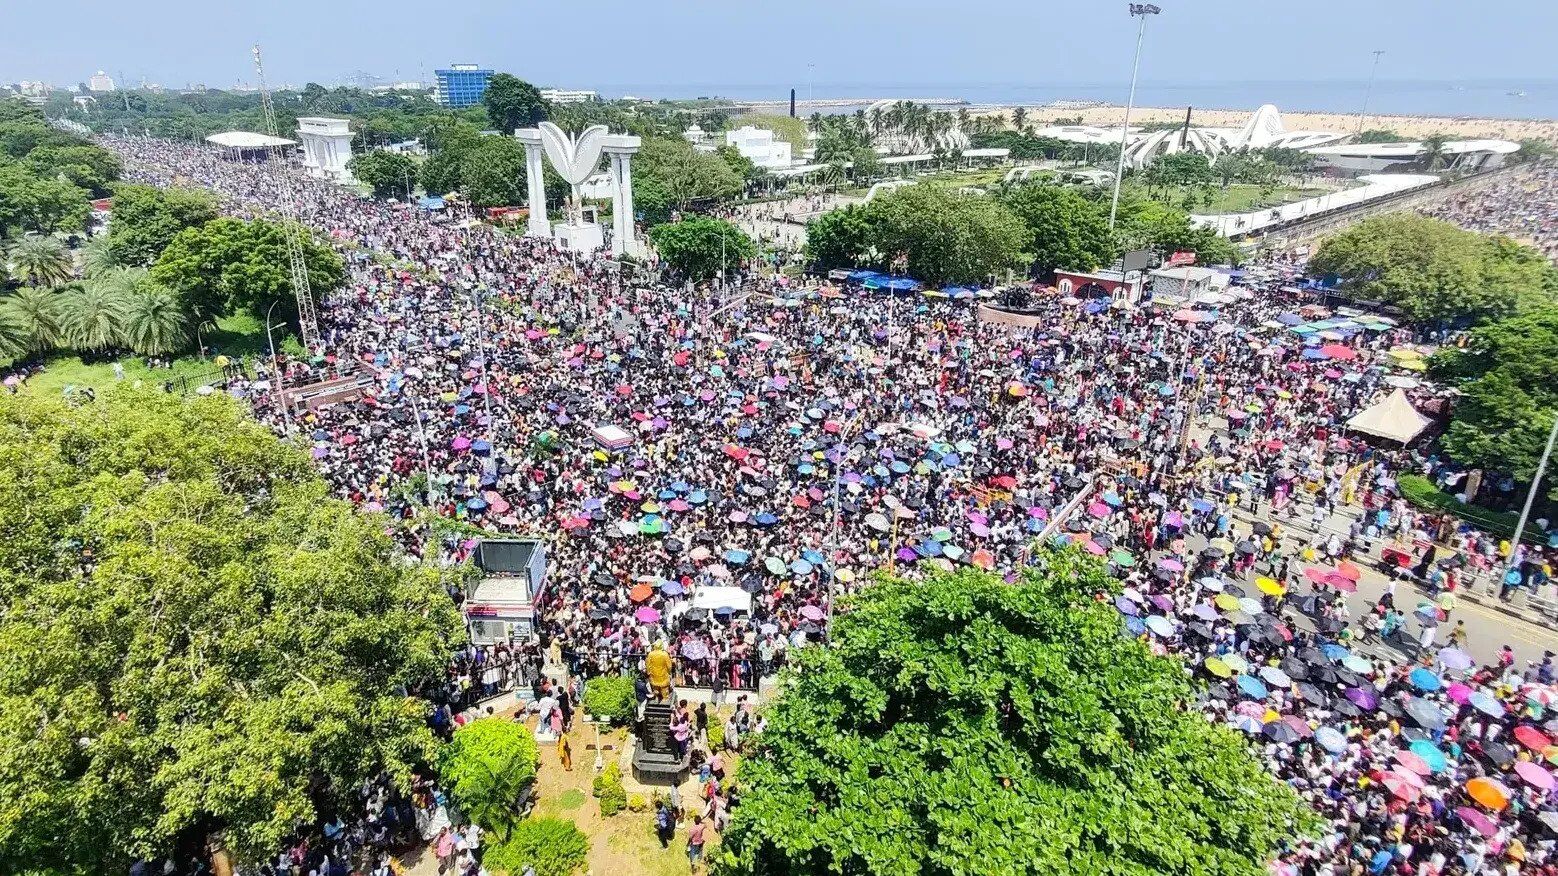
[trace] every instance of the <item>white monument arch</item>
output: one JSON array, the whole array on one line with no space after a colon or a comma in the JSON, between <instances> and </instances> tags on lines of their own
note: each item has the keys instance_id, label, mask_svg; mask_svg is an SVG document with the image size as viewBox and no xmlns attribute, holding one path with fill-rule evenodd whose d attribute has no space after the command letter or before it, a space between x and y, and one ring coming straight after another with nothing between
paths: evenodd
<instances>
[{"instance_id":1,"label":"white monument arch","mask_svg":"<svg viewBox=\"0 0 1558 876\"><path fill-rule=\"evenodd\" d=\"M587 252L603 246L603 233L598 223L583 221L579 188L594 173L603 153L609 157L611 184L613 230L611 248L613 255L636 255L639 250L634 234L631 164L631 156L639 151L641 140L638 136L610 134L604 125L593 126L576 135L567 134L551 122L542 122L535 128L517 129L515 135L525 147L529 208L528 235L556 238L572 251ZM542 160L543 152L571 190L566 219L554 227L547 217Z\"/></svg>"}]
</instances>

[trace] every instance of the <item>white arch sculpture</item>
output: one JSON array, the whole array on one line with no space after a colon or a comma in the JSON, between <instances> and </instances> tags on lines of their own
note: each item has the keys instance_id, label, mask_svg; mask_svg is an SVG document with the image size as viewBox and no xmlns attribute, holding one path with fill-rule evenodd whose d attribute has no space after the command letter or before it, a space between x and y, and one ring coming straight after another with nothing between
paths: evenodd
<instances>
[{"instance_id":1,"label":"white arch sculpture","mask_svg":"<svg viewBox=\"0 0 1558 876\"><path fill-rule=\"evenodd\" d=\"M600 241L599 226L583 223L579 188L595 171L603 153L610 160L613 234L611 244L613 256L636 255L641 251L635 236L632 189L631 158L641 148L641 137L610 134L605 126L595 125L574 136L563 131L551 122L543 121L535 128L516 129L515 134L526 150L527 188L530 213L527 228L527 236L558 237L571 249L593 249ZM543 151L558 173L571 187L567 221L555 231L546 214Z\"/></svg>"}]
</instances>

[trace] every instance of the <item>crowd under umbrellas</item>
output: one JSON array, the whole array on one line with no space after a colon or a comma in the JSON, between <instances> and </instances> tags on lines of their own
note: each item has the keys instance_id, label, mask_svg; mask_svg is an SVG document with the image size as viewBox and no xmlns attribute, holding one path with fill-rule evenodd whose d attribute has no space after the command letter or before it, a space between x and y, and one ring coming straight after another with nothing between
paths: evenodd
<instances>
[{"instance_id":1,"label":"crowd under umbrellas","mask_svg":"<svg viewBox=\"0 0 1558 876\"><path fill-rule=\"evenodd\" d=\"M1103 556L1126 581L1121 630L1183 656L1215 681L1205 707L1216 719L1257 721L1271 764L1349 832L1385 851L1392 819L1444 830L1465 848L1500 855L1518 835L1534 860L1550 846L1514 814L1549 811L1546 796L1444 743L1469 721L1487 732L1472 695L1494 696L1511 735L1531 711L1526 692L1445 665L1429 668L1445 687L1404 696L1408 667L1368 664L1336 642L1346 621L1326 608L1349 580L1337 550L1331 567L1248 581L1262 531L1235 532L1222 486L1237 478L1280 506L1307 483L1332 484L1364 458L1389 477L1392 458L1339 435L1346 418L1396 385L1426 391L1411 374L1420 355L1390 323L1313 325L1275 268L1228 295L1163 307L1120 307L1056 297L1043 300L1043 326L1030 330L978 321L975 299L775 285L736 291L631 285L601 259L575 257L542 243L367 201L325 184L296 181L289 187L303 220L336 240L348 257L349 286L320 303L323 349L282 366L288 386L358 370L374 378L364 397L287 420L273 404L275 374L234 387L265 421L301 437L336 491L367 508L414 521L421 505L489 532L541 534L553 547L540 631L580 673L630 669L656 641L672 644L684 681L749 686L790 648L825 635L831 602L883 569L910 578L967 565L1014 577L1043 537ZM226 163L186 145L115 139L133 178L165 185L180 177L214 188L240 216L277 209L276 169ZM1401 738L1433 707L1441 727L1417 726L1446 761L1414 798L1353 794L1352 776ZM1307 872L1341 872L1357 850L1349 841L1306 846L1288 858ZM1489 839L1470 817L1416 816L1426 798L1460 804L1467 795L1495 828ZM1468 783L1484 777L1512 790L1502 808L1477 802ZM1281 614L1296 604L1309 606L1310 632ZM438 559L458 559L473 543L453 538ZM412 553L428 545L414 527L400 528ZM1211 424L1212 438L1190 440L1192 417ZM700 594L733 592L751 599L700 603ZM1385 863L1422 860L1396 846ZM1211 539L1196 551L1186 537L1202 528ZM599 441L608 425L630 440Z\"/></svg>"}]
</instances>

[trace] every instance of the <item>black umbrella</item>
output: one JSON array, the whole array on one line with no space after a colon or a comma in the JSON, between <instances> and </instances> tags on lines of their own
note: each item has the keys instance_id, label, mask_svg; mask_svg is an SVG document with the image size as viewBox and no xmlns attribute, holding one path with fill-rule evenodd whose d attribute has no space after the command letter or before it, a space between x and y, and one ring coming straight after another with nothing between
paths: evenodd
<instances>
[{"instance_id":1,"label":"black umbrella","mask_svg":"<svg viewBox=\"0 0 1558 876\"><path fill-rule=\"evenodd\" d=\"M1079 478L1072 476L1064 480L1062 484L1065 488L1074 490L1080 488L1084 485L1084 481Z\"/></svg>"},{"instance_id":2,"label":"black umbrella","mask_svg":"<svg viewBox=\"0 0 1558 876\"><path fill-rule=\"evenodd\" d=\"M1390 717L1400 719L1405 717L1405 713L1400 704L1394 700L1389 699L1379 700L1377 706L1378 710Z\"/></svg>"},{"instance_id":3,"label":"black umbrella","mask_svg":"<svg viewBox=\"0 0 1558 876\"><path fill-rule=\"evenodd\" d=\"M810 621L806 621L797 626L801 631L810 635L814 635L820 632L820 628L814 623Z\"/></svg>"},{"instance_id":4,"label":"black umbrella","mask_svg":"<svg viewBox=\"0 0 1558 876\"><path fill-rule=\"evenodd\" d=\"M1134 439L1126 439L1119 442L1119 448L1126 450L1130 450L1135 449L1141 446L1141 441Z\"/></svg>"},{"instance_id":5,"label":"black umbrella","mask_svg":"<svg viewBox=\"0 0 1558 876\"><path fill-rule=\"evenodd\" d=\"M593 608L588 612L588 616L593 620L601 620L607 618L610 614L607 610L600 608Z\"/></svg>"},{"instance_id":6,"label":"black umbrella","mask_svg":"<svg viewBox=\"0 0 1558 876\"><path fill-rule=\"evenodd\" d=\"M666 552L673 555L678 553L684 548L680 540L674 539L667 539L664 543L664 548Z\"/></svg>"},{"instance_id":7,"label":"black umbrella","mask_svg":"<svg viewBox=\"0 0 1558 876\"><path fill-rule=\"evenodd\" d=\"M1306 682L1302 682L1298 684L1297 689L1300 697L1306 701L1319 706L1324 706L1328 704L1329 700L1325 693L1313 685Z\"/></svg>"},{"instance_id":8,"label":"black umbrella","mask_svg":"<svg viewBox=\"0 0 1558 876\"><path fill-rule=\"evenodd\" d=\"M1211 546L1201 551L1202 555L1216 559L1223 558L1227 553L1220 547Z\"/></svg>"},{"instance_id":9,"label":"black umbrella","mask_svg":"<svg viewBox=\"0 0 1558 876\"><path fill-rule=\"evenodd\" d=\"M1297 741L1299 737L1298 732L1284 721L1277 720L1266 724L1262 730L1263 734L1274 741L1281 743L1291 743Z\"/></svg>"},{"instance_id":10,"label":"black umbrella","mask_svg":"<svg viewBox=\"0 0 1558 876\"><path fill-rule=\"evenodd\" d=\"M1114 541L1113 537L1105 533L1096 535L1092 539L1093 542L1104 548L1109 548L1114 545Z\"/></svg>"},{"instance_id":11,"label":"black umbrella","mask_svg":"<svg viewBox=\"0 0 1558 876\"><path fill-rule=\"evenodd\" d=\"M1482 755L1497 767L1502 767L1514 761L1514 756L1509 747L1499 742L1494 741L1485 743L1482 747Z\"/></svg>"},{"instance_id":12,"label":"black umbrella","mask_svg":"<svg viewBox=\"0 0 1558 876\"><path fill-rule=\"evenodd\" d=\"M1401 734L1409 743L1421 740L1427 740L1431 741L1431 735L1419 727L1407 726L1402 729Z\"/></svg>"},{"instance_id":13,"label":"black umbrella","mask_svg":"<svg viewBox=\"0 0 1558 876\"><path fill-rule=\"evenodd\" d=\"M1404 708L1408 717L1426 729L1433 730L1442 729L1445 725L1445 718L1436 705L1418 697L1414 697L1408 700Z\"/></svg>"},{"instance_id":14,"label":"black umbrella","mask_svg":"<svg viewBox=\"0 0 1558 876\"><path fill-rule=\"evenodd\" d=\"M1189 632L1202 638L1209 640L1215 639L1215 633L1206 624L1197 622L1189 624L1187 628Z\"/></svg>"},{"instance_id":15,"label":"black umbrella","mask_svg":"<svg viewBox=\"0 0 1558 876\"><path fill-rule=\"evenodd\" d=\"M1241 554L1248 555L1253 555L1256 551L1256 547L1253 542L1246 540L1241 540L1236 546L1236 551Z\"/></svg>"},{"instance_id":16,"label":"black umbrella","mask_svg":"<svg viewBox=\"0 0 1558 876\"><path fill-rule=\"evenodd\" d=\"M1166 569L1158 569L1154 571L1154 577L1165 582L1173 582L1176 578L1176 573Z\"/></svg>"},{"instance_id":17,"label":"black umbrella","mask_svg":"<svg viewBox=\"0 0 1558 876\"><path fill-rule=\"evenodd\" d=\"M706 531L701 531L694 535L693 540L695 543L709 545L717 543L717 539L713 532Z\"/></svg>"},{"instance_id":18,"label":"black umbrella","mask_svg":"<svg viewBox=\"0 0 1558 876\"><path fill-rule=\"evenodd\" d=\"M1290 657L1281 661L1280 668L1291 678L1298 681L1306 680L1310 678L1310 666Z\"/></svg>"},{"instance_id":19,"label":"black umbrella","mask_svg":"<svg viewBox=\"0 0 1558 876\"><path fill-rule=\"evenodd\" d=\"M1229 583L1224 585L1222 592L1233 596L1239 598L1247 596L1247 592L1238 584Z\"/></svg>"},{"instance_id":20,"label":"black umbrella","mask_svg":"<svg viewBox=\"0 0 1558 876\"><path fill-rule=\"evenodd\" d=\"M1365 681L1360 675L1344 668L1337 668L1323 667L1324 671L1329 674L1334 676L1335 683L1345 687L1358 687L1364 685Z\"/></svg>"},{"instance_id":21,"label":"black umbrella","mask_svg":"<svg viewBox=\"0 0 1558 876\"><path fill-rule=\"evenodd\" d=\"M1129 488L1135 488L1139 489L1142 485L1141 481L1134 477L1129 475L1121 475L1118 479L1121 484Z\"/></svg>"},{"instance_id":22,"label":"black umbrella","mask_svg":"<svg viewBox=\"0 0 1558 876\"><path fill-rule=\"evenodd\" d=\"M741 589L749 593L754 594L761 592L764 588L761 580L755 576L749 576L741 580L739 585Z\"/></svg>"},{"instance_id":23,"label":"black umbrella","mask_svg":"<svg viewBox=\"0 0 1558 876\"><path fill-rule=\"evenodd\" d=\"M1362 715L1362 711L1351 701L1344 699L1339 699L1332 705L1332 709L1339 714L1350 717L1358 717Z\"/></svg>"},{"instance_id":24,"label":"black umbrella","mask_svg":"<svg viewBox=\"0 0 1558 876\"><path fill-rule=\"evenodd\" d=\"M703 608L694 608L688 610L683 616L687 621L700 622L706 619L709 615L708 609Z\"/></svg>"},{"instance_id":25,"label":"black umbrella","mask_svg":"<svg viewBox=\"0 0 1558 876\"><path fill-rule=\"evenodd\" d=\"M1327 665L1329 661L1319 649L1312 647L1308 647L1303 649L1298 653L1297 658L1306 663L1317 666Z\"/></svg>"},{"instance_id":26,"label":"black umbrella","mask_svg":"<svg viewBox=\"0 0 1558 876\"><path fill-rule=\"evenodd\" d=\"M1272 531L1270 525L1263 521L1257 521L1252 526L1253 533L1264 536L1268 534Z\"/></svg>"},{"instance_id":27,"label":"black umbrella","mask_svg":"<svg viewBox=\"0 0 1558 876\"><path fill-rule=\"evenodd\" d=\"M617 583L615 578L604 572L598 572L593 576L592 581L598 585L604 587L615 587Z\"/></svg>"},{"instance_id":28,"label":"black umbrella","mask_svg":"<svg viewBox=\"0 0 1558 876\"><path fill-rule=\"evenodd\" d=\"M1339 684L1344 687L1355 687L1360 685L1355 683L1343 684L1340 676L1337 671L1328 666L1322 665L1311 665L1310 672L1310 680L1316 683Z\"/></svg>"}]
</instances>

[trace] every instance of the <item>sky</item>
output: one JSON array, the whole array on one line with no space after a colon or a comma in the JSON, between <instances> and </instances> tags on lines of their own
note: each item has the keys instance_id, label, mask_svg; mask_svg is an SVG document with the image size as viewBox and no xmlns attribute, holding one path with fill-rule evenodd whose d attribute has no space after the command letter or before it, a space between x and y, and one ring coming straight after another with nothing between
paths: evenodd
<instances>
[{"instance_id":1,"label":"sky","mask_svg":"<svg viewBox=\"0 0 1558 876\"><path fill-rule=\"evenodd\" d=\"M177 88L196 81L217 88L254 79L248 47L260 42L271 83L341 83L364 72L388 79L431 79L430 70L454 62L472 62L517 74L538 84L655 96L737 95L797 88L818 96L857 96L864 87L919 88L932 98L970 87L1065 90L1064 85L1125 85L1135 31L1123 0L938 0L789 0L783 3L720 0L598 0L590 3L520 0L217 0L143 0L85 4L9 3L0 32L0 80L41 79L58 85L83 81L98 69ZM1141 61L1143 85L1368 79L1372 50L1384 49L1379 81L1553 81L1551 40L1558 31L1558 4L1526 0L1394 0L1305 0L1161 0L1162 14L1151 19Z\"/></svg>"}]
</instances>

